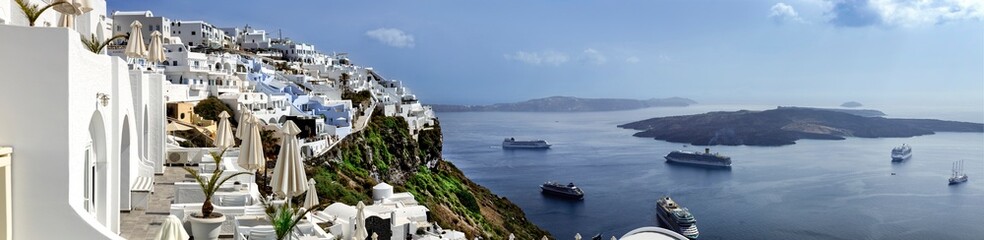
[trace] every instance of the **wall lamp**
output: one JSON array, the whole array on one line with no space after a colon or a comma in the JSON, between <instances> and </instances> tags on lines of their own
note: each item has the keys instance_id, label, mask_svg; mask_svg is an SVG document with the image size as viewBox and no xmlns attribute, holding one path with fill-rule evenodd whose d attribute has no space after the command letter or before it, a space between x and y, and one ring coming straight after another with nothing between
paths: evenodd
<instances>
[{"instance_id":1,"label":"wall lamp","mask_svg":"<svg viewBox=\"0 0 984 240\"><path fill-rule=\"evenodd\" d=\"M102 93L97 93L96 96L97 100L101 103L101 105L105 107L108 106L110 98L108 94Z\"/></svg>"}]
</instances>

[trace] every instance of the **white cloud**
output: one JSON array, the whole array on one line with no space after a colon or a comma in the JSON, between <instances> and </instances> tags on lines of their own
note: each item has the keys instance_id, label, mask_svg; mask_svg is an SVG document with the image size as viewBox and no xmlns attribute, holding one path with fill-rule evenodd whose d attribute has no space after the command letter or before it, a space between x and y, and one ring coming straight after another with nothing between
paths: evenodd
<instances>
[{"instance_id":1,"label":"white cloud","mask_svg":"<svg viewBox=\"0 0 984 240\"><path fill-rule=\"evenodd\" d=\"M607 57L599 51L590 47L582 52L582 59L594 64L599 65L603 64L607 62Z\"/></svg>"},{"instance_id":2,"label":"white cloud","mask_svg":"<svg viewBox=\"0 0 984 240\"><path fill-rule=\"evenodd\" d=\"M912 26L938 24L954 21L975 20L984 20L984 1L978 0L827 0L831 2L828 14L832 16L830 23L838 26L853 27L863 27L878 24L908 27Z\"/></svg>"},{"instance_id":3,"label":"white cloud","mask_svg":"<svg viewBox=\"0 0 984 240\"><path fill-rule=\"evenodd\" d=\"M802 22L802 19L793 7L787 4L781 2L777 3L770 8L769 18L773 19L776 23L797 22Z\"/></svg>"},{"instance_id":4,"label":"white cloud","mask_svg":"<svg viewBox=\"0 0 984 240\"><path fill-rule=\"evenodd\" d=\"M672 58L667 55L663 54L659 54L657 58L659 62L669 62L673 60Z\"/></svg>"},{"instance_id":5,"label":"white cloud","mask_svg":"<svg viewBox=\"0 0 984 240\"><path fill-rule=\"evenodd\" d=\"M400 29L390 28L378 28L380 29L371 30L366 32L366 35L386 45L399 48L413 48L415 44L414 36L406 33Z\"/></svg>"},{"instance_id":6,"label":"white cloud","mask_svg":"<svg viewBox=\"0 0 984 240\"><path fill-rule=\"evenodd\" d=\"M570 59L568 55L560 52L547 50L549 51L532 52L520 51L510 54L504 54L504 58L509 60L513 60L525 63L532 65L539 65L543 64L556 66L568 62Z\"/></svg>"},{"instance_id":7,"label":"white cloud","mask_svg":"<svg viewBox=\"0 0 984 240\"><path fill-rule=\"evenodd\" d=\"M638 63L642 60L641 59L635 56L632 56L625 59L626 62L629 63L633 64Z\"/></svg>"},{"instance_id":8,"label":"white cloud","mask_svg":"<svg viewBox=\"0 0 984 240\"><path fill-rule=\"evenodd\" d=\"M884 23L907 26L925 24L934 24L960 20L984 19L984 1L976 0L923 0L919 1L885 0L871 0L871 7L880 14Z\"/></svg>"}]
</instances>

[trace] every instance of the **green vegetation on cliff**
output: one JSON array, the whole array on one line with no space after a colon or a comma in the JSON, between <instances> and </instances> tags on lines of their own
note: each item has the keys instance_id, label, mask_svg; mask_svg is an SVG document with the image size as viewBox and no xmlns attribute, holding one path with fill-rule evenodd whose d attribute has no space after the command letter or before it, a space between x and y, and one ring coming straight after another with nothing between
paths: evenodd
<instances>
[{"instance_id":1,"label":"green vegetation on cliff","mask_svg":"<svg viewBox=\"0 0 984 240\"><path fill-rule=\"evenodd\" d=\"M347 137L327 154L309 161L308 174L315 179L318 193L325 201L334 201L355 205L358 201L371 202L370 194L372 186L382 181L392 184L397 192L410 192L423 205L430 209L429 220L438 222L442 227L463 231L471 238L478 236L488 239L505 239L511 232L519 239L536 239L549 234L530 222L520 208L505 198L499 197L487 189L471 181L452 164L441 159L442 138L439 123L420 132L416 141L412 138L405 120L398 117L386 117L375 113L370 125L362 131Z\"/></svg>"}]
</instances>

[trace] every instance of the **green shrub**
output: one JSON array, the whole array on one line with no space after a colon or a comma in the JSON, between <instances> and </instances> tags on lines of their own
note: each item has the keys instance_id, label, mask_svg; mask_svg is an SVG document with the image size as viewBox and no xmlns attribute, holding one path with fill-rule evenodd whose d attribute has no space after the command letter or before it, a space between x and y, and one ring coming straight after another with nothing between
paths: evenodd
<instances>
[{"instance_id":1,"label":"green shrub","mask_svg":"<svg viewBox=\"0 0 984 240\"><path fill-rule=\"evenodd\" d=\"M480 213L480 208L475 198L468 190L463 189L455 192L455 194L461 203L463 205L470 211L474 213Z\"/></svg>"},{"instance_id":2,"label":"green shrub","mask_svg":"<svg viewBox=\"0 0 984 240\"><path fill-rule=\"evenodd\" d=\"M214 96L209 96L208 98L199 102L194 108L194 112L198 115L205 119L210 120L218 121L219 119L218 115L223 111L227 111L230 115L234 113L230 107L224 103Z\"/></svg>"}]
</instances>

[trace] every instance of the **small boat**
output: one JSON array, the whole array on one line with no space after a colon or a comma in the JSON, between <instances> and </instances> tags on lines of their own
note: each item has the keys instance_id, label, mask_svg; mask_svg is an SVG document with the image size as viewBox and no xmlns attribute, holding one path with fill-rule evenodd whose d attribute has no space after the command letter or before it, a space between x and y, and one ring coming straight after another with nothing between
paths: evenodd
<instances>
[{"instance_id":1,"label":"small boat","mask_svg":"<svg viewBox=\"0 0 984 240\"><path fill-rule=\"evenodd\" d=\"M949 185L952 185L962 183L968 181L968 176L963 172L964 162L965 161L961 160L953 163L952 170L952 174L950 178L948 179L949 183Z\"/></svg>"},{"instance_id":2,"label":"small boat","mask_svg":"<svg viewBox=\"0 0 984 240\"><path fill-rule=\"evenodd\" d=\"M544 140L516 141L515 138L506 138L502 143L502 148L507 149L547 149L551 147L551 144L550 144Z\"/></svg>"},{"instance_id":3,"label":"small boat","mask_svg":"<svg viewBox=\"0 0 984 240\"><path fill-rule=\"evenodd\" d=\"M540 186L541 192L545 194L549 194L562 197L575 199L582 200L584 195L583 191L572 183L566 185L550 181L548 181Z\"/></svg>"},{"instance_id":4,"label":"small boat","mask_svg":"<svg viewBox=\"0 0 984 240\"><path fill-rule=\"evenodd\" d=\"M895 162L899 162L904 161L910 158L911 156L911 147L908 145L904 144L901 146L893 148L891 152L892 161Z\"/></svg>"}]
</instances>

